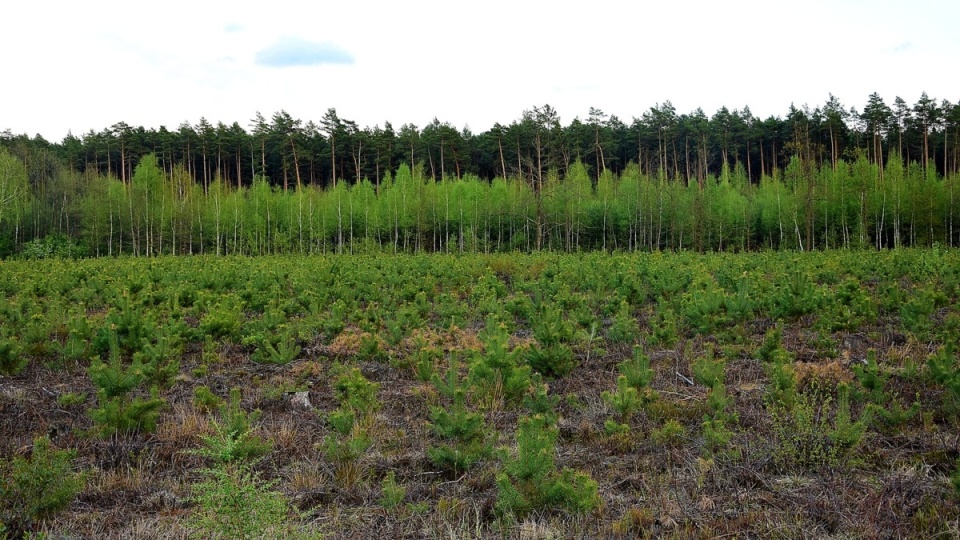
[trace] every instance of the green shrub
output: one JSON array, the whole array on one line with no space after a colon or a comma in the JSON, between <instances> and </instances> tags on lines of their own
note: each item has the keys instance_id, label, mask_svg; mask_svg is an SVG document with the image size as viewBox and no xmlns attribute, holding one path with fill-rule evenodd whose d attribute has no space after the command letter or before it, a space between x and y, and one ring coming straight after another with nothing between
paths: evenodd
<instances>
[{"instance_id":1,"label":"green shrub","mask_svg":"<svg viewBox=\"0 0 960 540\"><path fill-rule=\"evenodd\" d=\"M533 370L548 377L562 377L567 375L576 367L577 363L572 350L568 344L573 340L573 329L569 322L564 320L560 310L554 307L545 307L539 312L538 316L532 323L533 334L537 341L537 345L528 349L527 360Z\"/></svg>"},{"instance_id":2,"label":"green shrub","mask_svg":"<svg viewBox=\"0 0 960 540\"><path fill-rule=\"evenodd\" d=\"M499 513L511 513L521 518L532 511L539 510L565 509L576 512L587 512L596 508L600 503L597 483L586 474L569 469L557 470L554 459L557 429L541 416L535 415L520 420L516 436L517 448L516 455L505 457L503 469L496 477L498 492L496 508Z\"/></svg>"},{"instance_id":3,"label":"green shrub","mask_svg":"<svg viewBox=\"0 0 960 540\"><path fill-rule=\"evenodd\" d=\"M683 425L673 418L666 421L662 427L652 431L651 435L655 443L659 445L663 445L673 447L677 447L681 446L687 436L687 432Z\"/></svg>"},{"instance_id":4,"label":"green shrub","mask_svg":"<svg viewBox=\"0 0 960 540\"><path fill-rule=\"evenodd\" d=\"M11 538L17 538L34 528L39 522L49 519L69 505L85 485L84 475L76 472L71 464L76 452L69 450L53 450L49 438L44 437L35 439L30 459L18 455L9 462L0 462L0 533L4 533Z\"/></svg>"},{"instance_id":5,"label":"green shrub","mask_svg":"<svg viewBox=\"0 0 960 540\"><path fill-rule=\"evenodd\" d=\"M471 412L466 405L465 385L459 380L459 367L454 355L444 380L437 375L433 375L433 385L451 402L447 407L439 406L431 407L430 412L431 422L427 425L442 442L428 449L429 458L439 467L457 474L468 469L475 463L487 457L492 450L487 442L486 429L483 414L476 412Z\"/></svg>"},{"instance_id":6,"label":"green shrub","mask_svg":"<svg viewBox=\"0 0 960 540\"><path fill-rule=\"evenodd\" d=\"M955 417L960 415L960 356L957 352L957 332L951 327L960 323L960 318L952 314L948 319L944 346L928 358L927 363L929 375L932 380L943 387L944 391L942 408L947 417Z\"/></svg>"},{"instance_id":7,"label":"green shrub","mask_svg":"<svg viewBox=\"0 0 960 540\"><path fill-rule=\"evenodd\" d=\"M194 389L194 396L193 403L200 409L206 411L211 411L218 408L222 405L223 400L216 395L206 386L200 386Z\"/></svg>"},{"instance_id":8,"label":"green shrub","mask_svg":"<svg viewBox=\"0 0 960 540\"><path fill-rule=\"evenodd\" d=\"M114 434L139 431L150 432L154 430L161 411L166 402L160 398L156 386L152 389L150 398L132 397L130 394L148 379L138 355L130 365L125 367L120 360L119 352L115 348L109 364L95 359L88 370L89 375L98 389L98 407L92 409L88 412L97 425L101 436L109 436Z\"/></svg>"},{"instance_id":9,"label":"green shrub","mask_svg":"<svg viewBox=\"0 0 960 540\"><path fill-rule=\"evenodd\" d=\"M292 519L288 501L281 492L273 490L276 482L263 482L257 473L253 471L250 464L245 463L240 465L220 466L203 470L204 479L192 486L195 509L186 521L192 538L198 539L219 538L242 539L277 538L319 538L319 534L307 533L297 519Z\"/></svg>"},{"instance_id":10,"label":"green shrub","mask_svg":"<svg viewBox=\"0 0 960 540\"><path fill-rule=\"evenodd\" d=\"M276 334L276 340L265 340L253 355L253 359L258 362L279 365L285 365L295 360L299 355L302 349L297 343L296 334L293 330L287 329Z\"/></svg>"},{"instance_id":11,"label":"green shrub","mask_svg":"<svg viewBox=\"0 0 960 540\"><path fill-rule=\"evenodd\" d=\"M261 413L258 409L248 413L242 409L240 391L237 387L231 390L229 400L220 406L220 419L212 422L213 434L200 436L205 447L197 451L198 454L211 459L218 463L251 462L268 453L272 447L272 443L254 433L254 426L260 417Z\"/></svg>"},{"instance_id":12,"label":"green shrub","mask_svg":"<svg viewBox=\"0 0 960 540\"><path fill-rule=\"evenodd\" d=\"M630 306L624 299L621 303L616 315L614 317L613 322L607 333L607 338L614 343L628 343L636 341L639 336L639 327L636 319L631 312Z\"/></svg>"},{"instance_id":13,"label":"green shrub","mask_svg":"<svg viewBox=\"0 0 960 540\"><path fill-rule=\"evenodd\" d=\"M472 353L468 379L470 384L474 387L476 394L483 397L485 401L491 402L502 398L506 404L518 404L529 391L533 383L533 378L530 366L523 363L523 349L510 349L508 342L510 337L505 325L488 316L485 328L480 337L484 345L483 352Z\"/></svg>"},{"instance_id":14,"label":"green shrub","mask_svg":"<svg viewBox=\"0 0 960 540\"><path fill-rule=\"evenodd\" d=\"M814 471L844 465L862 441L869 418L863 415L855 421L850 417L849 390L841 385L836 405L832 396L826 394L815 387L811 392L797 393L792 408L787 408L781 404L771 407L774 437L777 444L773 458L779 466L788 470Z\"/></svg>"},{"instance_id":15,"label":"green shrub","mask_svg":"<svg viewBox=\"0 0 960 540\"><path fill-rule=\"evenodd\" d=\"M920 401L915 401L909 408L905 408L899 397L887 391L886 387L890 374L881 369L877 361L875 349L869 349L866 364L859 364L852 366L861 389L857 392L856 397L868 400L867 410L875 428L889 430L895 429L915 417L920 411Z\"/></svg>"},{"instance_id":16,"label":"green shrub","mask_svg":"<svg viewBox=\"0 0 960 540\"><path fill-rule=\"evenodd\" d=\"M627 421L641 408L643 402L636 388L628 385L626 376L620 375L617 379L617 389L615 392L603 391L601 394L603 401L614 410L621 421Z\"/></svg>"},{"instance_id":17,"label":"green shrub","mask_svg":"<svg viewBox=\"0 0 960 540\"><path fill-rule=\"evenodd\" d=\"M774 317L799 317L816 311L822 303L822 294L817 286L806 272L798 268L789 271L785 282L778 285L776 295L774 299Z\"/></svg>"},{"instance_id":18,"label":"green shrub","mask_svg":"<svg viewBox=\"0 0 960 540\"><path fill-rule=\"evenodd\" d=\"M396 483L395 474L393 471L389 471L381 483L381 495L379 503L385 510L392 510L398 507L402 502L406 494L406 488Z\"/></svg>"},{"instance_id":19,"label":"green shrub","mask_svg":"<svg viewBox=\"0 0 960 540\"><path fill-rule=\"evenodd\" d=\"M29 362L29 360L26 355L21 354L20 348L15 340L5 337L0 337L0 375L9 376L17 375L25 369Z\"/></svg>"},{"instance_id":20,"label":"green shrub","mask_svg":"<svg viewBox=\"0 0 960 540\"><path fill-rule=\"evenodd\" d=\"M715 357L715 351L712 344L707 344L704 355L697 358L691 363L691 369L694 379L699 383L712 389L716 384L724 382L724 376L726 367L726 363L724 359Z\"/></svg>"}]
</instances>

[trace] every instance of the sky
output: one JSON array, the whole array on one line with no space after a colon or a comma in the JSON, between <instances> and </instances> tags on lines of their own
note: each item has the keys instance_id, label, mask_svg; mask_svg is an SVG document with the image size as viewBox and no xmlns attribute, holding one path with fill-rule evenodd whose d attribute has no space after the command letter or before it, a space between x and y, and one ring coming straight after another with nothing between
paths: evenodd
<instances>
[{"instance_id":1,"label":"sky","mask_svg":"<svg viewBox=\"0 0 960 540\"><path fill-rule=\"evenodd\" d=\"M564 125L595 107L628 123L668 99L681 115L702 108L709 116L722 106L739 110L748 105L755 117L785 116L791 105L817 107L834 94L844 106L861 108L875 91L890 105L898 95L913 105L924 91L937 100L960 101L960 33L953 28L960 17L960 3L953 0L815 0L791 2L765 0L532 2L527 0L441 1L266 1L172 0L161 2L36 0L10 3L0 10L0 129L59 142L69 131L78 136L122 122L135 126L175 129L184 122L238 123L247 129L258 111L268 119L280 109L301 120L318 122L329 108L361 126L414 124L421 128L435 118L476 133L520 119L524 110L548 104L556 109Z\"/></svg>"}]
</instances>

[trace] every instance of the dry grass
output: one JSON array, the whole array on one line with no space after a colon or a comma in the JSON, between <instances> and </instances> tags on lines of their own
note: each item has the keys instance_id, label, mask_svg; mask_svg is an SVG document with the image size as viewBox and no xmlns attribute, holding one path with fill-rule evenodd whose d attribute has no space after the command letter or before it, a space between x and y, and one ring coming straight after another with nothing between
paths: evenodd
<instances>
[{"instance_id":1,"label":"dry grass","mask_svg":"<svg viewBox=\"0 0 960 540\"><path fill-rule=\"evenodd\" d=\"M798 473L779 470L771 457L776 449L766 405L767 377L764 365L751 356L772 322L758 321L748 327L742 354L729 358L726 379L737 420L731 425L736 453L707 456L702 449L707 390L677 376L690 374L690 363L710 341L703 336L672 348L649 348L658 402L630 418L627 435L606 436L603 423L613 415L599 393L615 388L616 365L631 355L630 347L613 347L586 362L586 349L578 350L581 364L564 379L548 381L551 395L560 396L556 464L587 472L600 484L602 506L586 516L548 510L519 520L496 515L496 476L503 466L495 455L465 474L451 475L438 470L427 455L434 438L427 426L430 407L444 402L432 385L417 380L413 368L356 358L366 333L349 326L328 344L286 366L262 366L251 361L242 347L223 347L204 375L181 377L165 395L168 403L154 434L127 434L103 441L90 433L92 422L84 411L95 401L61 408L55 398L67 390L94 395L84 369L57 370L33 363L22 375L0 379L0 457L16 456L35 436L55 430L54 445L78 449L77 466L88 471L88 485L68 511L41 528L52 537L115 538L186 538L192 485L207 462L190 453L211 430L211 414L193 405L193 390L203 384L223 399L234 386L242 389L242 408L263 410L257 433L272 440L273 449L256 468L304 514L306 526L331 538L420 538L453 539L513 538L958 538L960 506L945 482L958 458L958 436L937 416L919 417L893 435L874 434L851 466ZM928 344L890 339L884 326L832 337L840 346L839 358L824 357L809 343L813 319L802 319L785 328L784 345L795 357L799 388L855 382L851 363L872 347L892 373L930 353ZM359 366L366 377L379 385L380 410L362 425L374 443L359 460L335 463L325 458L323 439L332 434L324 416L338 406L329 380L333 361ZM387 357L409 356L420 346L434 347L445 353L483 350L475 329L416 328ZM484 413L494 446L512 449L519 410L506 404L497 390L470 405ZM390 512L379 506L381 483L391 470L407 492L400 506ZM920 391L925 411L936 407L941 397L918 382L896 380L895 391L908 400ZM650 435L670 420L684 427L683 434L668 446L659 446ZM283 392L293 387L306 391L313 410L293 405ZM201 364L202 351L189 351L182 361L184 374ZM530 338L514 335L510 346L536 346ZM448 355L437 360L435 368L446 369Z\"/></svg>"}]
</instances>

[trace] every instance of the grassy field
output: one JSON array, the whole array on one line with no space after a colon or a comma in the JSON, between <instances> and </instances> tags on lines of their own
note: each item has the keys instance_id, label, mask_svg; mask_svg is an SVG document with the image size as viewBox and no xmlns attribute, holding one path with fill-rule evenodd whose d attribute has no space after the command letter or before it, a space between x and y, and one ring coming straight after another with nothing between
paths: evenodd
<instances>
[{"instance_id":1,"label":"grassy field","mask_svg":"<svg viewBox=\"0 0 960 540\"><path fill-rule=\"evenodd\" d=\"M111 259L0 262L0 488L6 503L0 514L7 535L43 533L70 538L207 538L217 530L226 537L427 538L715 538L954 538L960 535L960 355L960 252L899 250L864 252L722 254L387 256Z\"/></svg>"}]
</instances>

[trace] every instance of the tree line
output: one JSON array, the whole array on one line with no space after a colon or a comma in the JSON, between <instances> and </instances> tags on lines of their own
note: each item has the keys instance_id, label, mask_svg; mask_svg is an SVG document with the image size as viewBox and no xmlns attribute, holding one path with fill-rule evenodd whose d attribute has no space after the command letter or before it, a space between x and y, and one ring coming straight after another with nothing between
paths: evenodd
<instances>
[{"instance_id":1,"label":"tree line","mask_svg":"<svg viewBox=\"0 0 960 540\"><path fill-rule=\"evenodd\" d=\"M242 253L339 251L350 249L446 250L567 249L685 249L716 250L774 248L814 249L833 247L957 244L959 231L953 209L960 148L960 106L923 96L911 107L898 97L891 108L875 93L860 112L844 107L834 96L816 109L790 107L787 116L760 120L745 109L678 114L670 103L658 104L628 125L596 109L564 126L550 105L525 110L520 119L477 135L436 120L421 129L408 124L396 132L390 124L362 129L330 108L318 123L304 123L281 111L268 120L258 113L247 131L238 124L182 124L178 130L135 128L122 123L57 143L4 132L0 146L0 253L14 253L30 242L60 234L91 254Z\"/></svg>"}]
</instances>

